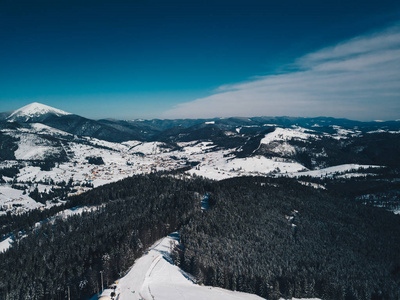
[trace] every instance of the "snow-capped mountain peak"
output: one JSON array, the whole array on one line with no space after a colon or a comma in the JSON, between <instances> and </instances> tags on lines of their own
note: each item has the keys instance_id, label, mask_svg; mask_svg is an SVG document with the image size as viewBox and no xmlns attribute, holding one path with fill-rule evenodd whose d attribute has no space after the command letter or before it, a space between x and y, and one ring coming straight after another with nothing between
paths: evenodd
<instances>
[{"instance_id":1,"label":"snow-capped mountain peak","mask_svg":"<svg viewBox=\"0 0 400 300\"><path fill-rule=\"evenodd\" d=\"M70 115L70 113L39 103L35 102L30 104L29 104L15 111L10 115L7 118L8 121L22 121L27 122L41 117L45 115L51 114L57 116Z\"/></svg>"}]
</instances>

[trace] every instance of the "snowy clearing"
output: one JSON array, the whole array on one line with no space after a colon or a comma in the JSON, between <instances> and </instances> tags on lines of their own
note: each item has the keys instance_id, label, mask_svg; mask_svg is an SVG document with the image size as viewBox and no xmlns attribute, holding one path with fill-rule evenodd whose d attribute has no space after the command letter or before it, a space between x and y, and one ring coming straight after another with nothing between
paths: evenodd
<instances>
[{"instance_id":1,"label":"snowy clearing","mask_svg":"<svg viewBox=\"0 0 400 300\"><path fill-rule=\"evenodd\" d=\"M348 164L342 164L344 165L340 165L332 167L325 168L317 170L298 172L293 172L286 174L285 175L285 176L292 177L307 176L316 177L331 177L345 173L352 172L349 174L345 174L349 177L351 177L351 174L358 176L358 174L356 173L352 173L353 171L358 170L373 168L382 168L382 166L370 165ZM363 176L365 175L364 173Z\"/></svg>"},{"instance_id":2,"label":"snowy clearing","mask_svg":"<svg viewBox=\"0 0 400 300\"><path fill-rule=\"evenodd\" d=\"M219 180L240 176L253 175L285 174L291 172L299 172L302 170L306 170L305 167L298 163L294 162L290 162L280 161L276 159L270 159L263 156L257 156L245 158L240 158L226 157L226 153L220 152L213 152L208 154L205 159L202 159L200 164L187 172L192 175L194 174L212 179Z\"/></svg>"},{"instance_id":3,"label":"snowy clearing","mask_svg":"<svg viewBox=\"0 0 400 300\"><path fill-rule=\"evenodd\" d=\"M24 195L22 190L14 189L8 184L0 184L0 215L4 214L5 215L7 211L11 211L17 213L22 213L29 210L39 208L44 206L44 205L35 201L26 194Z\"/></svg>"}]
</instances>

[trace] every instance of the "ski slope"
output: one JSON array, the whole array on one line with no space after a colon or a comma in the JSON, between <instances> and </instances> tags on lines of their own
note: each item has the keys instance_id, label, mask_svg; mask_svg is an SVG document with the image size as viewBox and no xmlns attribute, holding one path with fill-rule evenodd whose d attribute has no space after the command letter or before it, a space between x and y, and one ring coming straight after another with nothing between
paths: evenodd
<instances>
[{"instance_id":1,"label":"ski slope","mask_svg":"<svg viewBox=\"0 0 400 300\"><path fill-rule=\"evenodd\" d=\"M139 299L152 300L175 300L179 299L194 300L259 300L264 299L256 295L228 290L218 288L198 285L193 282L191 275L186 273L171 262L170 255L170 244L177 244L179 238L178 233L174 233L155 243L149 250L147 254L138 259L127 274L122 278L117 281L116 295L118 300L135 300ZM112 289L105 289L101 296L110 296L113 291Z\"/></svg>"}]
</instances>

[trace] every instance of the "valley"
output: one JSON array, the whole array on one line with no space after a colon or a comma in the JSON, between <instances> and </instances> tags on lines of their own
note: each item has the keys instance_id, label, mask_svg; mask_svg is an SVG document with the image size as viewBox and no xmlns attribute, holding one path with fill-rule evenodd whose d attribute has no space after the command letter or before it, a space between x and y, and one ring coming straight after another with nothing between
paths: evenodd
<instances>
[{"instance_id":1,"label":"valley","mask_svg":"<svg viewBox=\"0 0 400 300\"><path fill-rule=\"evenodd\" d=\"M2 126L0 136L3 144L8 143L13 147L6 147L11 159L1 159L0 164L1 175L0 194L0 214L27 212L31 209L44 209L56 204L68 195L79 194L92 188L137 174L145 174L153 172L181 170L188 176L198 176L218 180L242 176L330 177L349 177L366 176L375 170L388 167L384 160L389 157L379 157L360 160L357 153L370 149L371 145L355 146L353 161L348 156L338 160L338 153L328 154L329 149L320 144L324 141L327 146L336 143L345 148L361 139L378 138L389 134L396 143L393 147L398 147L400 132L399 122L390 125L384 124L364 124L364 131L358 126L346 127L332 124L332 119L326 127L327 120L305 123L309 128L299 126L297 122L289 126L268 123L264 121L240 120L198 121L199 123L189 128L181 128L171 134L171 128L158 137L158 141L138 140L125 140L117 143L88 136L80 136L43 124L49 119L53 122L54 118L73 117L68 113L35 104L8 116ZM55 190L62 191L63 197L58 196L61 192L51 193ZM35 200L30 196L37 189ZM255 122L259 125L242 125ZM23 123L14 123L22 118ZM370 129L379 128L378 133Z\"/></svg>"}]
</instances>

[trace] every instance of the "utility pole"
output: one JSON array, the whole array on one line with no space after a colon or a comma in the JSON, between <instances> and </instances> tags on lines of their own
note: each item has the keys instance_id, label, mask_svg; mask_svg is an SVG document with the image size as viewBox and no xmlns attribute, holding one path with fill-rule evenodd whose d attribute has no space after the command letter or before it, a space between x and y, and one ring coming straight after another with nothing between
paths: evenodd
<instances>
[{"instance_id":1,"label":"utility pole","mask_svg":"<svg viewBox=\"0 0 400 300\"><path fill-rule=\"evenodd\" d=\"M70 300L70 287L68 285L68 300Z\"/></svg>"},{"instance_id":2,"label":"utility pole","mask_svg":"<svg viewBox=\"0 0 400 300\"><path fill-rule=\"evenodd\" d=\"M103 292L103 288L104 290L103 285L103 272L105 271L100 271L101 277L101 287L102 287L101 291Z\"/></svg>"}]
</instances>

